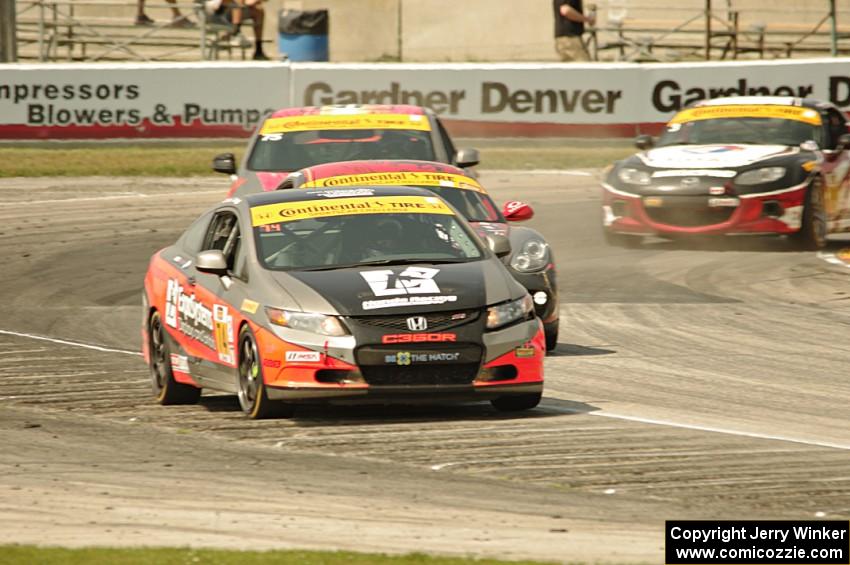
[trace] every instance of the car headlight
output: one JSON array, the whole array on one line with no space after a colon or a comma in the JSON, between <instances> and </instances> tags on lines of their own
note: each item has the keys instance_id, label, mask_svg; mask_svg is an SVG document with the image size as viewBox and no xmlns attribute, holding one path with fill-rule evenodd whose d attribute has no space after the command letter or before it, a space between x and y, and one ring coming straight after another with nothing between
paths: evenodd
<instances>
[{"instance_id":1,"label":"car headlight","mask_svg":"<svg viewBox=\"0 0 850 565\"><path fill-rule=\"evenodd\" d=\"M511 267L516 270L522 272L531 272L541 270L548 264L549 258L549 251L548 244L540 238L533 238L526 241L522 246L521 250L513 256L510 262Z\"/></svg>"},{"instance_id":2,"label":"car headlight","mask_svg":"<svg viewBox=\"0 0 850 565\"><path fill-rule=\"evenodd\" d=\"M786 173L786 168L782 167L767 167L763 168L746 171L738 175L735 179L735 183L742 185L753 185L773 182L782 178Z\"/></svg>"},{"instance_id":3,"label":"car headlight","mask_svg":"<svg viewBox=\"0 0 850 565\"><path fill-rule=\"evenodd\" d=\"M314 313L296 312L274 308L266 307L265 310L269 320L273 324L291 329L329 336L340 336L347 335L348 331L342 323L337 317Z\"/></svg>"},{"instance_id":4,"label":"car headlight","mask_svg":"<svg viewBox=\"0 0 850 565\"><path fill-rule=\"evenodd\" d=\"M620 181L627 184L642 185L649 185L651 180L650 172L634 168L622 168L617 173Z\"/></svg>"},{"instance_id":5,"label":"car headlight","mask_svg":"<svg viewBox=\"0 0 850 565\"><path fill-rule=\"evenodd\" d=\"M526 294L523 298L499 305L488 308L486 325L487 329L495 329L506 325L521 319L530 317L534 310L534 306L533 301L530 295Z\"/></svg>"}]
</instances>

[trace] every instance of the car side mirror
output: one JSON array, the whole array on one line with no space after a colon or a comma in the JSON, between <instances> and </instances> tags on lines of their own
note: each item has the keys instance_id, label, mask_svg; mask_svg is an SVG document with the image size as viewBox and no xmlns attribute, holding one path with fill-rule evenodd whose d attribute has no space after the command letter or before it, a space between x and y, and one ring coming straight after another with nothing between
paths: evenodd
<instances>
[{"instance_id":1,"label":"car side mirror","mask_svg":"<svg viewBox=\"0 0 850 565\"><path fill-rule=\"evenodd\" d=\"M842 151L850 148L850 134L842 134L838 139L837 146L837 150Z\"/></svg>"},{"instance_id":2,"label":"car side mirror","mask_svg":"<svg viewBox=\"0 0 850 565\"><path fill-rule=\"evenodd\" d=\"M227 262L221 250L207 250L199 253L195 259L195 268L201 272L222 276L226 275L228 270L227 266Z\"/></svg>"},{"instance_id":3,"label":"car side mirror","mask_svg":"<svg viewBox=\"0 0 850 565\"><path fill-rule=\"evenodd\" d=\"M528 220L534 216L534 212L531 206L525 202L517 201L509 201L504 204L502 212L506 220L510 222L514 222Z\"/></svg>"},{"instance_id":4,"label":"car side mirror","mask_svg":"<svg viewBox=\"0 0 850 565\"><path fill-rule=\"evenodd\" d=\"M504 257L511 254L511 246L509 238L507 236L496 234L487 234L485 239L489 249L499 258Z\"/></svg>"},{"instance_id":5,"label":"car side mirror","mask_svg":"<svg viewBox=\"0 0 850 565\"><path fill-rule=\"evenodd\" d=\"M643 151L653 148L655 143L653 137L649 135L643 134L645 135L640 135L635 138L634 143L637 148Z\"/></svg>"},{"instance_id":6,"label":"car side mirror","mask_svg":"<svg viewBox=\"0 0 850 565\"><path fill-rule=\"evenodd\" d=\"M465 148L457 151L455 157L455 162L457 166L462 168L476 166L480 161L479 150L472 148Z\"/></svg>"},{"instance_id":7,"label":"car side mirror","mask_svg":"<svg viewBox=\"0 0 850 565\"><path fill-rule=\"evenodd\" d=\"M226 174L236 174L236 161L233 153L223 153L214 157L212 167L214 171Z\"/></svg>"}]
</instances>

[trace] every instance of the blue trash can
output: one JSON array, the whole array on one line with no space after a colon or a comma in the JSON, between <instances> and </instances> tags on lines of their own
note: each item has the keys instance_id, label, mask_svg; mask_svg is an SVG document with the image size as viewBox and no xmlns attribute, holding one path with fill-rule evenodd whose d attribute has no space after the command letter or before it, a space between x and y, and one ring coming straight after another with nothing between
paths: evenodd
<instances>
[{"instance_id":1,"label":"blue trash can","mask_svg":"<svg viewBox=\"0 0 850 565\"><path fill-rule=\"evenodd\" d=\"M328 36L328 10L312 10L308 11L285 9L279 12L279 51L281 55L286 54L289 60L297 62L318 61L329 61Z\"/></svg>"}]
</instances>

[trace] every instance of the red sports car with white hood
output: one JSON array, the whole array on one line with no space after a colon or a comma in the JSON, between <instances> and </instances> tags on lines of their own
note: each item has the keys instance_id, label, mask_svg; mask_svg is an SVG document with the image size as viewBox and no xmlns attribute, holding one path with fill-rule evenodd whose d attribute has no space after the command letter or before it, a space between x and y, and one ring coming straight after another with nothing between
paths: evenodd
<instances>
[{"instance_id":1,"label":"red sports car with white hood","mask_svg":"<svg viewBox=\"0 0 850 565\"><path fill-rule=\"evenodd\" d=\"M608 243L620 245L634 244L646 235L673 236L720 234L786 234L802 248L815 249L824 246L827 234L850 231L850 133L845 115L832 104L809 99L777 97L730 97L698 102L675 115L656 143L648 136L641 136L635 141L641 152L614 164L605 174L603 182L603 228Z\"/></svg>"}]
</instances>

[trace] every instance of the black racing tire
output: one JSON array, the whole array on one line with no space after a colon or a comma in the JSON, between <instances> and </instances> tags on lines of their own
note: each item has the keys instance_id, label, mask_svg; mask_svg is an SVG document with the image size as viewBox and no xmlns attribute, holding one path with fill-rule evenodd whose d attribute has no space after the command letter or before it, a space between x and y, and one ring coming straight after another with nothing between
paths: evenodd
<instances>
[{"instance_id":1,"label":"black racing tire","mask_svg":"<svg viewBox=\"0 0 850 565\"><path fill-rule=\"evenodd\" d=\"M240 406L246 416L252 419L261 419L285 417L291 417L294 412L294 407L277 400L269 399L263 377L262 361L256 339L251 329L247 325L242 327L239 336L238 360L236 369L237 395Z\"/></svg>"},{"instance_id":2,"label":"black racing tire","mask_svg":"<svg viewBox=\"0 0 850 565\"><path fill-rule=\"evenodd\" d=\"M558 344L559 330L559 319L554 322L549 324L544 324L544 331L546 350L548 352L555 350Z\"/></svg>"},{"instance_id":3,"label":"black racing tire","mask_svg":"<svg viewBox=\"0 0 850 565\"><path fill-rule=\"evenodd\" d=\"M826 246L827 220L824 199L823 183L818 179L811 184L806 192L801 226L800 230L790 235L789 239L795 248L803 250L819 250Z\"/></svg>"},{"instance_id":4,"label":"black racing tire","mask_svg":"<svg viewBox=\"0 0 850 565\"><path fill-rule=\"evenodd\" d=\"M613 232L607 229L603 228L603 233L605 241L609 246L633 249L641 246L643 242L643 236L637 235L632 235Z\"/></svg>"},{"instance_id":5,"label":"black racing tire","mask_svg":"<svg viewBox=\"0 0 850 565\"><path fill-rule=\"evenodd\" d=\"M529 410L535 408L539 403L542 397L542 392L535 393L525 393L501 396L491 400L491 405L497 410L503 412L513 412Z\"/></svg>"},{"instance_id":6,"label":"black racing tire","mask_svg":"<svg viewBox=\"0 0 850 565\"><path fill-rule=\"evenodd\" d=\"M159 312L153 312L148 323L148 340L149 364L151 375L152 386L157 402L163 405L177 405L196 404L201 397L202 389L188 384L178 382L174 378L169 347L165 330L163 326Z\"/></svg>"}]
</instances>

